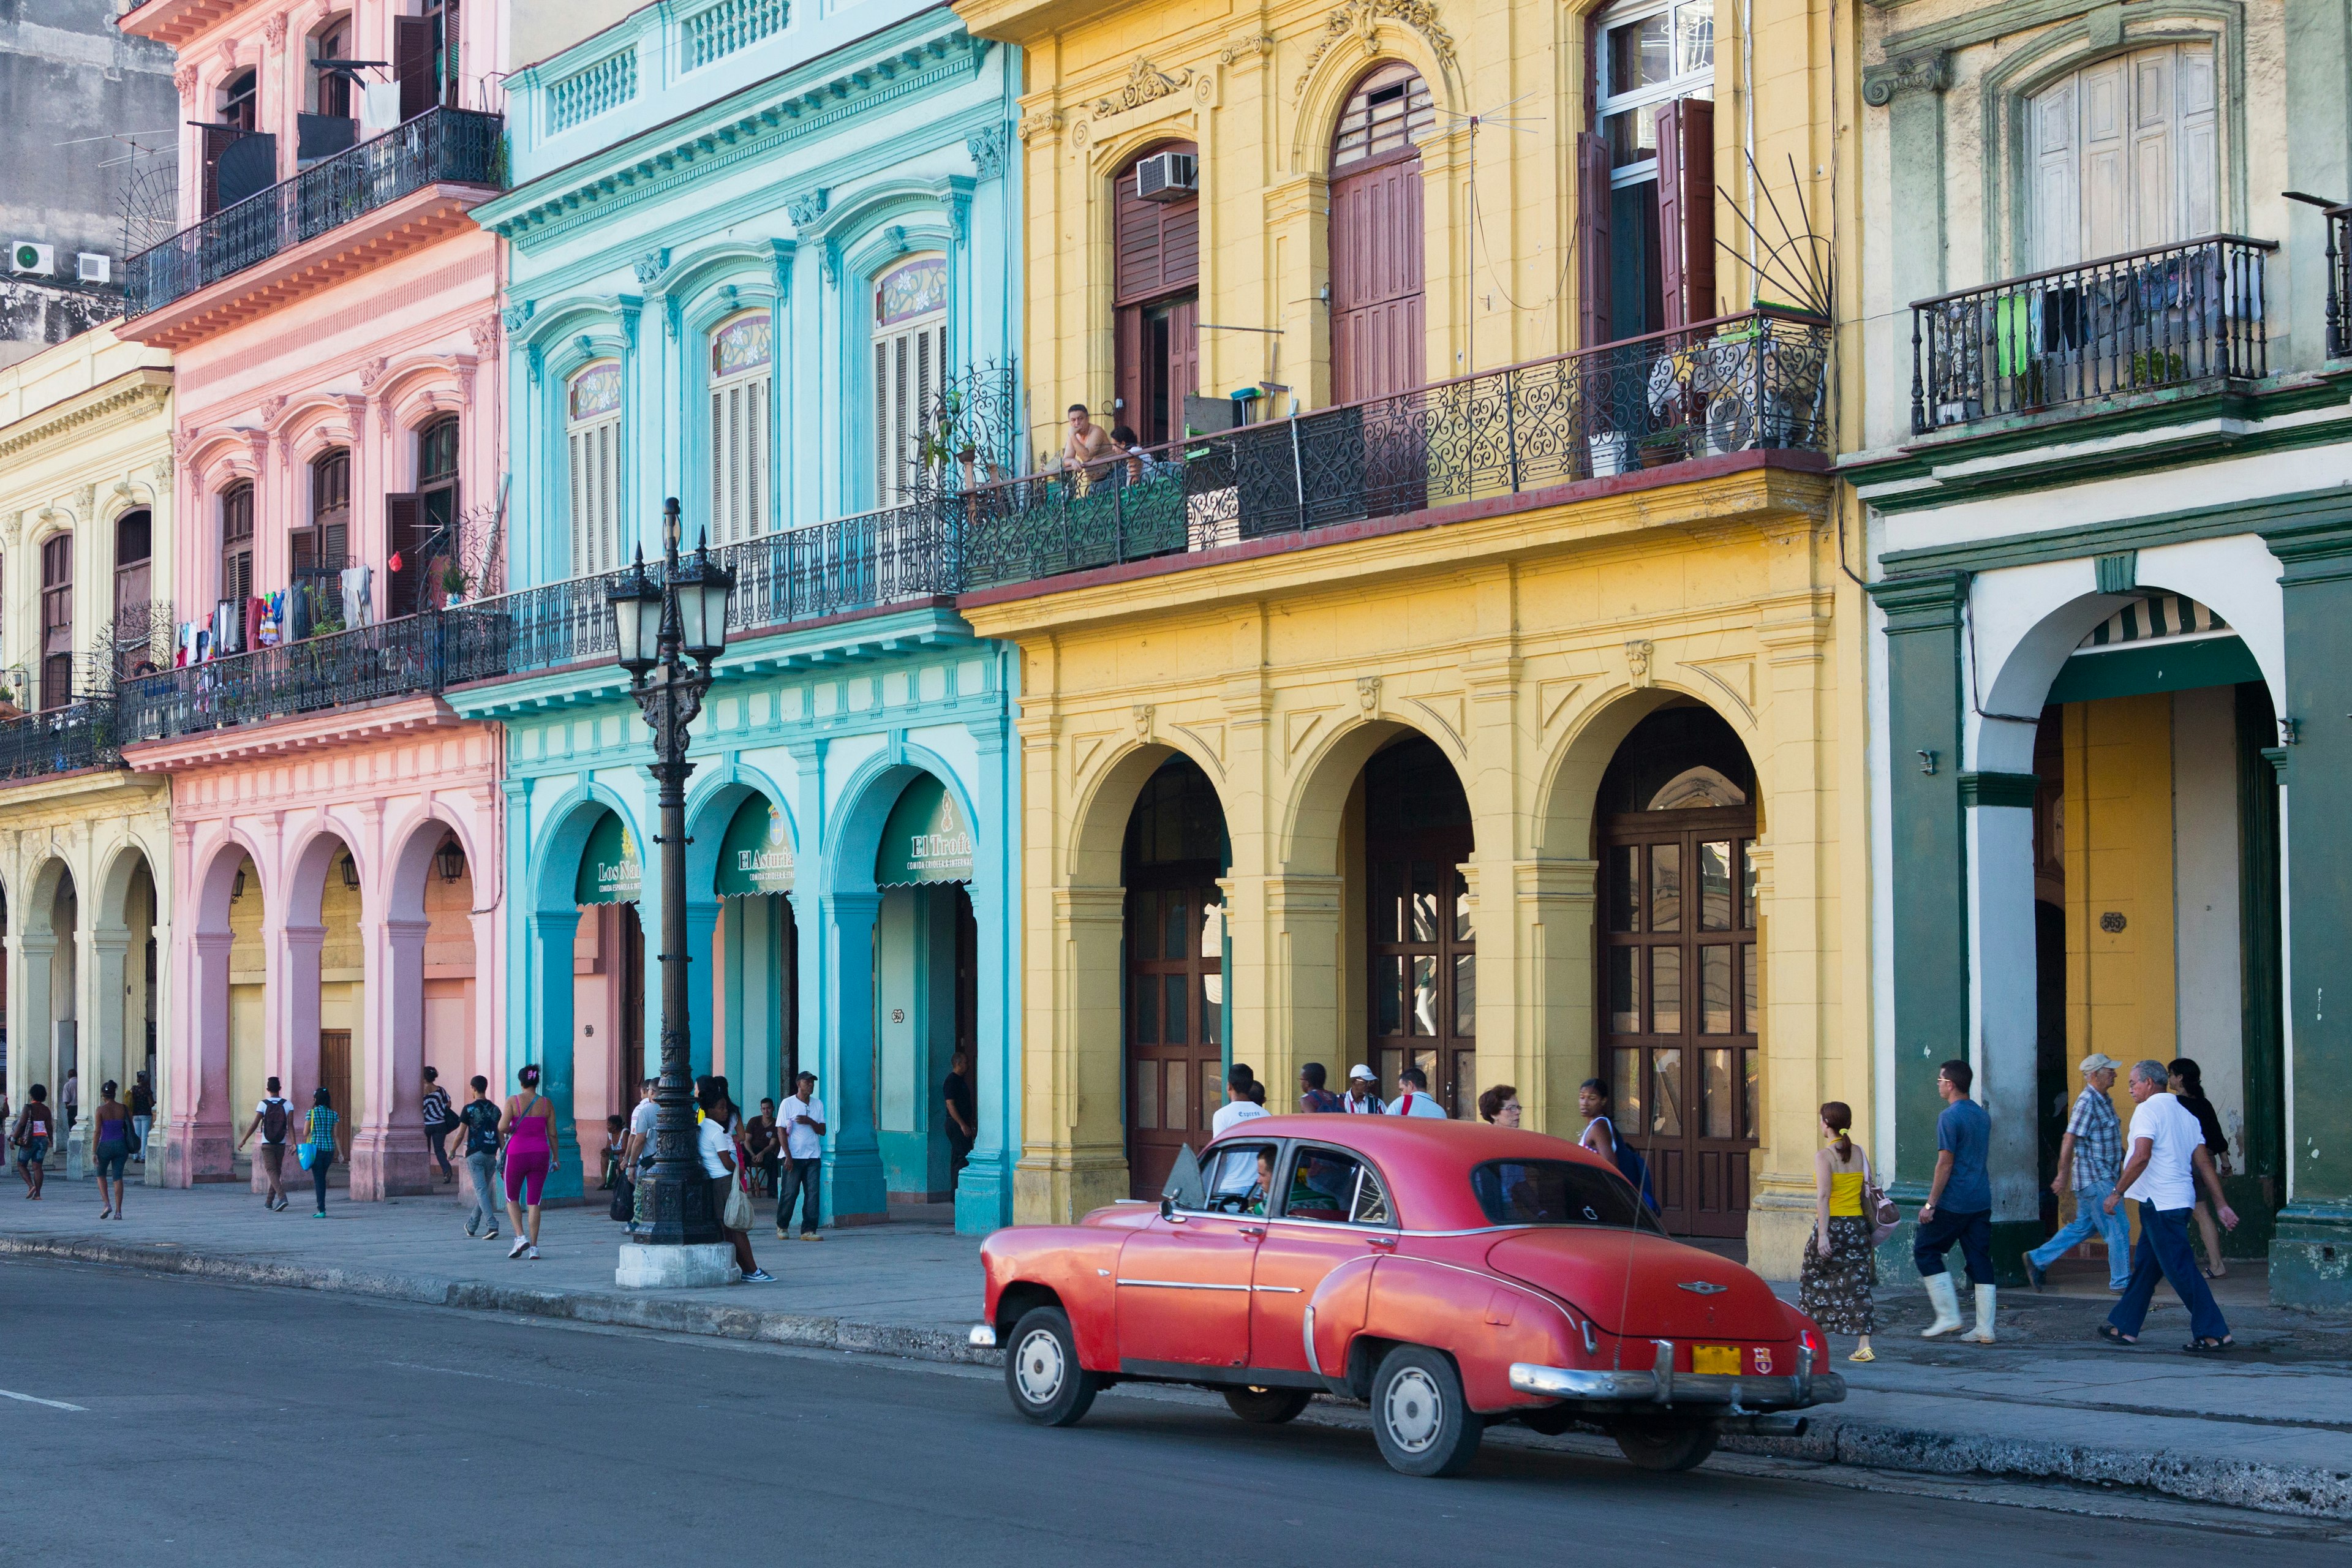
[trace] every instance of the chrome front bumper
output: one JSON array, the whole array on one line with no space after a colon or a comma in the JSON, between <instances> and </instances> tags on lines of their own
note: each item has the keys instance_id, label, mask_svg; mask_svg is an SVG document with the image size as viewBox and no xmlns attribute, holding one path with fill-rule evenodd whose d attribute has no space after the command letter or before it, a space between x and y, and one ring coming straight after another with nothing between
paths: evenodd
<instances>
[{"instance_id":1,"label":"chrome front bumper","mask_svg":"<svg viewBox=\"0 0 2352 1568\"><path fill-rule=\"evenodd\" d=\"M992 1325L984 1322L972 1325L968 1331L967 1342L969 1346L979 1349L995 1349L998 1343L996 1331Z\"/></svg>"},{"instance_id":2,"label":"chrome front bumper","mask_svg":"<svg viewBox=\"0 0 2352 1568\"><path fill-rule=\"evenodd\" d=\"M1844 1401L1846 1385L1837 1373L1812 1372L1811 1352L1801 1352L1799 1373L1792 1377L1686 1373L1674 1371L1672 1342L1659 1342L1654 1368L1641 1371L1605 1371L1562 1368L1523 1363L1511 1365L1507 1380L1515 1393L1591 1405L1713 1405L1738 1412L1790 1410Z\"/></svg>"}]
</instances>

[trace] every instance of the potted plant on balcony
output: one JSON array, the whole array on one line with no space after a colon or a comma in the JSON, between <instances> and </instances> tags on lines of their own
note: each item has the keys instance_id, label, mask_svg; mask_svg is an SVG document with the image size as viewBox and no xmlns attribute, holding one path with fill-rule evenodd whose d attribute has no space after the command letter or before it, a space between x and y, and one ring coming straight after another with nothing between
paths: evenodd
<instances>
[{"instance_id":1,"label":"potted plant on balcony","mask_svg":"<svg viewBox=\"0 0 2352 1568\"><path fill-rule=\"evenodd\" d=\"M1643 433L1639 443L1639 459L1643 468L1654 468L1683 460L1690 455L1692 427L1686 424L1677 423Z\"/></svg>"},{"instance_id":2,"label":"potted plant on balcony","mask_svg":"<svg viewBox=\"0 0 2352 1568\"><path fill-rule=\"evenodd\" d=\"M455 608L462 604L468 585L468 577L459 565L453 562L445 565L440 576L440 583L445 594L445 608Z\"/></svg>"}]
</instances>

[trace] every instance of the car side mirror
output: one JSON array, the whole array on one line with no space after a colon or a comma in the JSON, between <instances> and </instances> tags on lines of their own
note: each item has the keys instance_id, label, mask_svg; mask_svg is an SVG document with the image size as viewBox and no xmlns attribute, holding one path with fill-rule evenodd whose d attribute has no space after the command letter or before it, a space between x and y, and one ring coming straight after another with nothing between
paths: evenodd
<instances>
[{"instance_id":1,"label":"car side mirror","mask_svg":"<svg viewBox=\"0 0 2352 1568\"><path fill-rule=\"evenodd\" d=\"M1173 1218L1174 1207L1171 1197L1163 1194L1160 1201L1160 1214L1161 1218L1166 1219Z\"/></svg>"}]
</instances>

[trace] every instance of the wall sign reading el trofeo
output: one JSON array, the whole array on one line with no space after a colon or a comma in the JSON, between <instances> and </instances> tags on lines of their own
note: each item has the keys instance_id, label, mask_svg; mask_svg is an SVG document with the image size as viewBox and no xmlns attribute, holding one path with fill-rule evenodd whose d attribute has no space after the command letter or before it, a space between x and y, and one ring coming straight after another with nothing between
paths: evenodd
<instances>
[{"instance_id":1,"label":"wall sign reading el trofeo","mask_svg":"<svg viewBox=\"0 0 2352 1568\"><path fill-rule=\"evenodd\" d=\"M716 874L715 890L719 897L745 897L788 893L794 888L795 864L787 821L780 805L755 795L744 800L731 820L723 839Z\"/></svg>"},{"instance_id":2,"label":"wall sign reading el trofeo","mask_svg":"<svg viewBox=\"0 0 2352 1568\"><path fill-rule=\"evenodd\" d=\"M877 853L874 879L879 887L969 882L973 869L973 841L970 827L940 780L924 773L908 784L891 810Z\"/></svg>"}]
</instances>

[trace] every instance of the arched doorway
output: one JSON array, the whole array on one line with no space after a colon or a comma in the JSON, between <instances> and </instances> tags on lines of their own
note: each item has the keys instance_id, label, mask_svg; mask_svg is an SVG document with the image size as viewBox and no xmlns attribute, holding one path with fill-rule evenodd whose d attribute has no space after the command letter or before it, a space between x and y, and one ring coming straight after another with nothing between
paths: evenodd
<instances>
[{"instance_id":1,"label":"arched doorway","mask_svg":"<svg viewBox=\"0 0 2352 1568\"><path fill-rule=\"evenodd\" d=\"M879 894L872 945L875 1116L888 1201L901 1205L951 1201L958 1167L942 1090L957 1050L972 1047L977 1021L977 928L967 888L973 875L974 837L954 795L937 776L922 772L908 781L891 808L877 847L873 875ZM976 1094L976 1055L966 1057L965 1087Z\"/></svg>"},{"instance_id":2,"label":"arched doorway","mask_svg":"<svg viewBox=\"0 0 2352 1568\"><path fill-rule=\"evenodd\" d=\"M588 828L573 877L572 900L579 917L572 947L575 1026L572 1088L575 1121L629 1110L636 1099L636 1085L659 1074L658 1052L647 1054L646 942L638 907L644 889L644 861L635 835L615 811L602 809Z\"/></svg>"},{"instance_id":3,"label":"arched doorway","mask_svg":"<svg viewBox=\"0 0 2352 1568\"><path fill-rule=\"evenodd\" d=\"M1601 917L1596 939L1601 1074L1612 1084L1618 1130L1646 1153L1666 1228L1681 1234L1735 1237L1746 1234L1749 1159L1759 1135L1758 1022L1760 1003L1755 858L1756 779L1747 752L1727 722L1697 704L1675 704L1650 714L1624 738L1602 778L1594 821Z\"/></svg>"},{"instance_id":4,"label":"arched doorway","mask_svg":"<svg viewBox=\"0 0 2352 1568\"><path fill-rule=\"evenodd\" d=\"M1460 868L1472 858L1473 833L1468 801L1454 766L1432 741L1412 734L1375 752L1363 770L1363 826L1367 942L1369 1064L1379 1074L1384 1100L1398 1094L1399 1076L1407 1066L1422 1069L1433 1095L1456 1118L1475 1116L1476 958L1467 881Z\"/></svg>"},{"instance_id":5,"label":"arched doorway","mask_svg":"<svg viewBox=\"0 0 2352 1568\"><path fill-rule=\"evenodd\" d=\"M1412 65L1392 61L1374 67L1349 97L1334 131L1329 166L1329 239L1332 399L1340 404L1387 396L1420 385L1424 378L1424 209L1419 139L1435 124L1429 85Z\"/></svg>"},{"instance_id":6,"label":"arched doorway","mask_svg":"<svg viewBox=\"0 0 2352 1568\"><path fill-rule=\"evenodd\" d=\"M728 813L713 873L713 889L719 905L714 939L719 1047L715 1056L748 1116L763 1098L782 1101L801 1065L798 996L800 934L794 907L797 869L790 822L782 806L761 794L744 791Z\"/></svg>"},{"instance_id":7,"label":"arched doorway","mask_svg":"<svg viewBox=\"0 0 2352 1568\"><path fill-rule=\"evenodd\" d=\"M1231 860L1223 811L1213 785L1198 764L1179 753L1163 762L1145 783L1129 814L1123 851L1127 1115L1131 1196L1157 1198L1181 1148L1206 1142L1212 1118L1223 1102L1230 1042L1225 1005L1229 963L1221 880Z\"/></svg>"}]
</instances>

